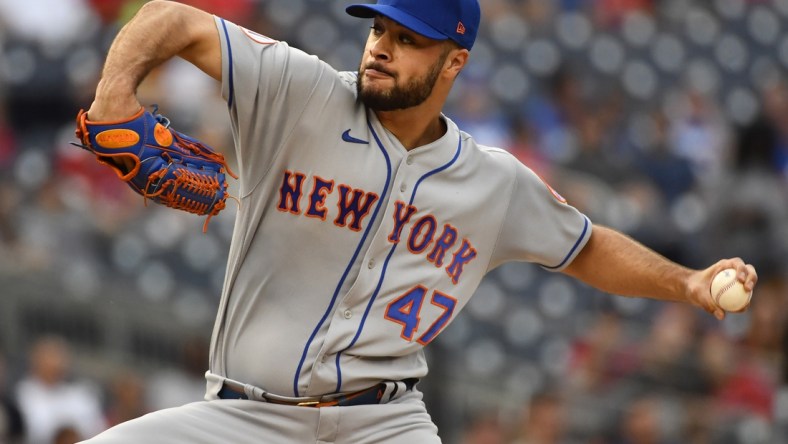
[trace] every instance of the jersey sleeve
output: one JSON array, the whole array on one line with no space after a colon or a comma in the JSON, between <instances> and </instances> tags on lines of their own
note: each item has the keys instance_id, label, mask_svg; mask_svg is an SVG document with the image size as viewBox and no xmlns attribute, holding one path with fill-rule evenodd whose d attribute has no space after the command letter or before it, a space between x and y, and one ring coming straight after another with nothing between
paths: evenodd
<instances>
[{"instance_id":1,"label":"jersey sleeve","mask_svg":"<svg viewBox=\"0 0 788 444\"><path fill-rule=\"evenodd\" d=\"M506 216L503 221L499 237L496 243L495 261L490 265L495 266L511 260L537 263L547 270L560 271L568 265L582 249L590 237L593 226L587 217L571 205L535 173L515 160L515 179Z\"/></svg>"},{"instance_id":2,"label":"jersey sleeve","mask_svg":"<svg viewBox=\"0 0 788 444\"><path fill-rule=\"evenodd\" d=\"M310 99L316 90L329 89L336 80L336 71L316 57L290 46L285 42L275 40L215 16L221 42L222 56L222 95L228 105L241 177L241 193L256 183L263 176L288 137L295 129L299 119L310 104Z\"/></svg>"}]
</instances>

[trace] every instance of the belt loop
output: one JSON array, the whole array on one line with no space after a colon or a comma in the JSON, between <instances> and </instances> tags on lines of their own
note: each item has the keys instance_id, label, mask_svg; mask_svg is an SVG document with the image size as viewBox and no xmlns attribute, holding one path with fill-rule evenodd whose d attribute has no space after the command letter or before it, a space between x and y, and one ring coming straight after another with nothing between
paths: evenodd
<instances>
[{"instance_id":1,"label":"belt loop","mask_svg":"<svg viewBox=\"0 0 788 444\"><path fill-rule=\"evenodd\" d=\"M243 390L246 395L249 399L258 401L267 402L265 395L267 392L261 388L250 384L244 384Z\"/></svg>"},{"instance_id":2,"label":"belt loop","mask_svg":"<svg viewBox=\"0 0 788 444\"><path fill-rule=\"evenodd\" d=\"M379 402L382 404L389 402L396 394L399 390L399 382L389 381L383 383L384 387L383 393L381 397Z\"/></svg>"},{"instance_id":3,"label":"belt loop","mask_svg":"<svg viewBox=\"0 0 788 444\"><path fill-rule=\"evenodd\" d=\"M403 395L407 392L413 389L418 381L418 379L412 378L401 380L402 381L386 381L382 383L384 386L383 392L381 397L379 403L383 404L391 401Z\"/></svg>"}]
</instances>

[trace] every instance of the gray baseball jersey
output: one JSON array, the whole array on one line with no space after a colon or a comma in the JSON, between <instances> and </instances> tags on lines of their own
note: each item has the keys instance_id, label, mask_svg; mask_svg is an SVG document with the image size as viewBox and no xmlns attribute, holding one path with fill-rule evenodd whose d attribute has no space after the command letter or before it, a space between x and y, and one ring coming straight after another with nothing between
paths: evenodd
<instances>
[{"instance_id":1,"label":"gray baseball jersey","mask_svg":"<svg viewBox=\"0 0 788 444\"><path fill-rule=\"evenodd\" d=\"M226 278L211 345L209 381L227 377L285 396L308 396L360 390L384 381L424 377L428 372L423 350L461 311L486 273L506 261L528 261L558 271L571 262L591 235L591 222L505 150L481 146L443 115L447 131L438 141L407 151L356 98L356 73L336 71L317 58L216 17L222 45L222 93L229 106L240 175L240 207L231 244ZM207 399L215 399L217 384L209 384Z\"/></svg>"}]
</instances>

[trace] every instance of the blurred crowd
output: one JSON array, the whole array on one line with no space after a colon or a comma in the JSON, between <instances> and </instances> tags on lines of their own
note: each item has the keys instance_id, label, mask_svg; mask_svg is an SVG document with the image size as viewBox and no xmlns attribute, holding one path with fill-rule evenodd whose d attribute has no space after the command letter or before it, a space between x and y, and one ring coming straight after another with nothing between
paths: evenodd
<instances>
[{"instance_id":1,"label":"blurred crowd","mask_svg":"<svg viewBox=\"0 0 788 444\"><path fill-rule=\"evenodd\" d=\"M529 265L512 264L493 271L461 317L433 344L431 375L422 384L426 400L447 444L667 444L788 443L788 328L788 49L788 0L481 0L483 19L480 38L444 112L481 143L510 150L595 222L619 229L666 256L692 267L704 267L723 257L740 256L757 267L761 281L750 311L719 322L692 307L613 297ZM75 113L89 106L110 41L144 0L0 0L0 289L0 322L6 319L17 282L50 282L61 291L59 299L86 301L111 298L120 288L138 298L140 307L171 307L208 332L221 287L234 212L229 206L202 235L200 219L146 204L85 152L72 145ZM206 340L183 336L179 357L149 373L133 367L99 373L83 371L115 356L100 345L75 351L67 330L17 336L0 326L0 443L71 443L140 414L202 398ZM356 69L367 29L343 13L345 0L190 0L186 2L320 56L341 71ZM142 104L159 106L178 128L218 147L231 147L228 119L216 82L180 60L156 69L138 90Z\"/></svg>"}]
</instances>

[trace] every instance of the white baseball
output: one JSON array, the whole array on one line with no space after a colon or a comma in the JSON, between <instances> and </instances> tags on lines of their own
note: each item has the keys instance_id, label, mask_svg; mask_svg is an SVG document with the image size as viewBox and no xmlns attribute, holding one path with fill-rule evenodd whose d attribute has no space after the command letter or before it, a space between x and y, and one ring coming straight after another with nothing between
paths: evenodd
<instances>
[{"instance_id":1,"label":"white baseball","mask_svg":"<svg viewBox=\"0 0 788 444\"><path fill-rule=\"evenodd\" d=\"M736 270L732 269L725 269L717 274L712 281L711 288L711 295L716 304L727 312L734 312L739 311L745 308L749 305L752 295L752 291L745 290L743 283L738 280L736 276Z\"/></svg>"}]
</instances>

